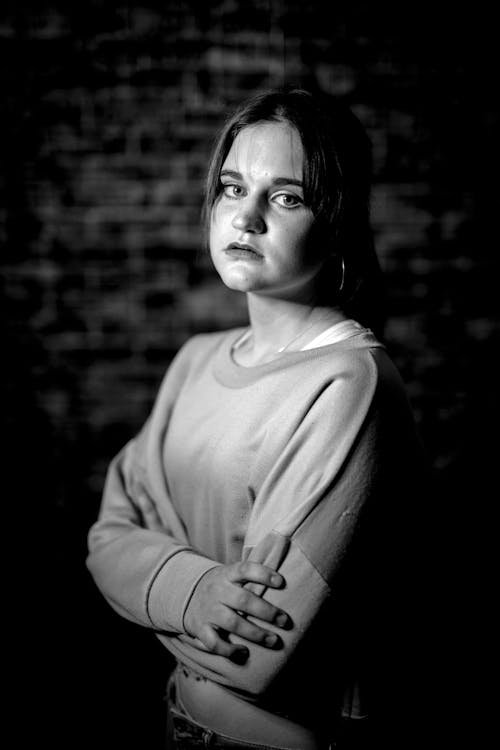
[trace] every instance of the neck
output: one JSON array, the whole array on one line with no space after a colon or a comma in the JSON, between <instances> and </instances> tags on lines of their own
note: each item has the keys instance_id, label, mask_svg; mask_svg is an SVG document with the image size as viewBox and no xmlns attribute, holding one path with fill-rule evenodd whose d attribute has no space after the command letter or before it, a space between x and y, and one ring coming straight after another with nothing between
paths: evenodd
<instances>
[{"instance_id":1,"label":"neck","mask_svg":"<svg viewBox=\"0 0 500 750\"><path fill-rule=\"evenodd\" d=\"M346 318L345 314L338 308L318 304L314 298L298 302L279 299L249 293L247 297L250 326L252 335L237 357L242 364L257 364L272 360L278 356L281 349L289 351L297 350L328 327Z\"/></svg>"}]
</instances>

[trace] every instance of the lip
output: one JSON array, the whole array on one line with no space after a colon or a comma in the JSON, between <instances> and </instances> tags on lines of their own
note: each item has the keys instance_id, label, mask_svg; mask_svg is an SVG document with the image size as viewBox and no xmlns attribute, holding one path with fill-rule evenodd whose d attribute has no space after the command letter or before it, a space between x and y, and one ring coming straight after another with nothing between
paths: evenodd
<instances>
[{"instance_id":1,"label":"lip","mask_svg":"<svg viewBox=\"0 0 500 750\"><path fill-rule=\"evenodd\" d=\"M244 243L233 242L225 247L224 252L228 254L232 257L243 259L259 259L263 257L261 253L252 246L248 244Z\"/></svg>"}]
</instances>

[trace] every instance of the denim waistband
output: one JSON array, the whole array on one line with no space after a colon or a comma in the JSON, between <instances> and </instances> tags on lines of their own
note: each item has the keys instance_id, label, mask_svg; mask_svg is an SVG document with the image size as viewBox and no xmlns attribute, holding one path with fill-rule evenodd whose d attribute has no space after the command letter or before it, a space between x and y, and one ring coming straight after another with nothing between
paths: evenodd
<instances>
[{"instance_id":1,"label":"denim waistband","mask_svg":"<svg viewBox=\"0 0 500 750\"><path fill-rule=\"evenodd\" d=\"M182 714L172 706L168 707L167 750L200 750L204 749L219 750L286 750L273 745L266 745L251 743L224 736L198 724L198 723ZM346 719L340 723L340 733L337 739L325 746L325 750L366 750L373 747L370 737L366 734L366 722Z\"/></svg>"},{"instance_id":2,"label":"denim waistband","mask_svg":"<svg viewBox=\"0 0 500 750\"><path fill-rule=\"evenodd\" d=\"M198 724L193 720L185 716L169 705L169 720L171 725L169 735L171 744L167 745L169 750L193 750L197 749L226 750L287 750L276 746L255 744L224 736Z\"/></svg>"},{"instance_id":3,"label":"denim waistband","mask_svg":"<svg viewBox=\"0 0 500 750\"><path fill-rule=\"evenodd\" d=\"M249 750L290 750L294 748L307 746L311 750L330 750L329 743L314 741L309 736L305 737L293 735L288 743L285 738L291 733L285 732L280 742L280 732L271 740L272 744L255 738L253 740L238 738L225 733L220 728L216 731L196 720L186 709L179 699L177 682L178 669L169 678L166 695L168 710L168 733L169 739L168 750L189 750L196 748L209 748L225 750L245 748Z\"/></svg>"},{"instance_id":4,"label":"denim waistband","mask_svg":"<svg viewBox=\"0 0 500 750\"><path fill-rule=\"evenodd\" d=\"M173 706L181 715L203 727L209 727L211 731L225 738L236 739L248 747L279 748L279 750L326 750L325 733L321 734L317 731L246 701L223 689L219 685L198 676L179 665L172 675L171 684L171 701Z\"/></svg>"}]
</instances>

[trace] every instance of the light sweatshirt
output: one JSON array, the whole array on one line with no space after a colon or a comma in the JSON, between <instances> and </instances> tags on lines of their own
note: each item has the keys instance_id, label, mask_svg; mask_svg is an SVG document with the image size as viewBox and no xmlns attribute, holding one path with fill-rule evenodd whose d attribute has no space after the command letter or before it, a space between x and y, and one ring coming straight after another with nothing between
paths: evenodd
<instances>
[{"instance_id":1,"label":"light sweatshirt","mask_svg":"<svg viewBox=\"0 0 500 750\"><path fill-rule=\"evenodd\" d=\"M237 330L195 336L182 347L167 372L151 414L140 434L128 443L110 465L99 517L89 532L88 567L102 593L114 609L128 619L152 629L180 663L241 696L290 717L324 707L364 713L365 708L347 706L352 685L374 680L370 656L384 646L379 634L388 630L382 610L395 591L390 575L403 563L397 558L404 546L405 516L411 511L419 476L418 449L411 412L399 376L384 348L366 329L344 341L314 349L285 353L274 361L254 367L238 366L230 352L243 331ZM183 618L197 582L211 567L249 557L279 570L287 582L282 590L253 589L292 616L293 629L279 632L285 647L276 651L246 642L251 655L244 666L207 652L185 632ZM145 529L140 507L140 495L148 496L163 521L163 532ZM298 698L296 687L307 679L307 694ZM331 688L325 697L324 676Z\"/></svg>"}]
</instances>

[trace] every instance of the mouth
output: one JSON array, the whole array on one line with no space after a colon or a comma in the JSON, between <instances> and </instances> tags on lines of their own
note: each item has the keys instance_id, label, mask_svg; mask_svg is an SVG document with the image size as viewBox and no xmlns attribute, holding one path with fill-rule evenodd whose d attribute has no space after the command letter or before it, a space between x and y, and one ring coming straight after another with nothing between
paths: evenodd
<instances>
[{"instance_id":1,"label":"mouth","mask_svg":"<svg viewBox=\"0 0 500 750\"><path fill-rule=\"evenodd\" d=\"M263 257L262 254L249 244L243 243L233 242L228 245L223 251L235 258L248 259L252 258L255 259L259 259Z\"/></svg>"}]
</instances>

